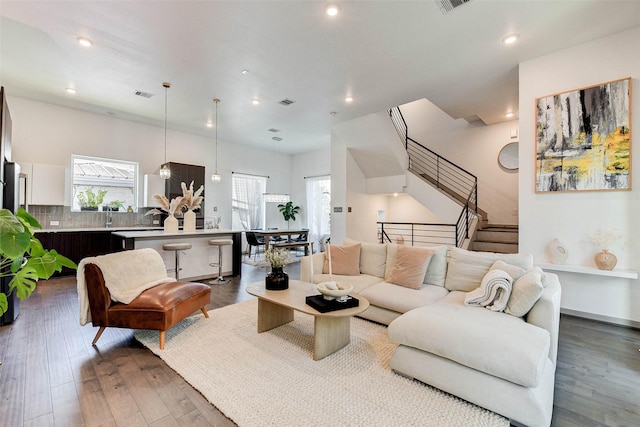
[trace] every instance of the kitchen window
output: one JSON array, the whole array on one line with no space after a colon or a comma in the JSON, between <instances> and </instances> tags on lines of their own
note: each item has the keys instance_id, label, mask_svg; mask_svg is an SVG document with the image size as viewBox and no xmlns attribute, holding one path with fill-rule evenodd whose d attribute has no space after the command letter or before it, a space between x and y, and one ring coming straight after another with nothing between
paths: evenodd
<instances>
[{"instance_id":1,"label":"kitchen window","mask_svg":"<svg viewBox=\"0 0 640 427\"><path fill-rule=\"evenodd\" d=\"M83 156L79 155L72 155L72 211L127 211L129 207L133 210L137 210L137 202L138 196L137 185L139 173L139 166L137 162Z\"/></svg>"}]
</instances>

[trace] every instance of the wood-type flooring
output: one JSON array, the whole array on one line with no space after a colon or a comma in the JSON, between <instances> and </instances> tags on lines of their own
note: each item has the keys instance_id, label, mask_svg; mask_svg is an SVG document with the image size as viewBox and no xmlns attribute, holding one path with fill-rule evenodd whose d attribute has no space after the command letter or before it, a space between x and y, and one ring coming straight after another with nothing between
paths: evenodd
<instances>
[{"instance_id":1,"label":"wood-type flooring","mask_svg":"<svg viewBox=\"0 0 640 427\"><path fill-rule=\"evenodd\" d=\"M20 317L11 325L0 328L0 427L39 426L221 426L234 425L229 420L163 362L135 340L131 330L107 328L96 347L90 345L97 328L79 325L77 297L74 278L61 278L41 282L31 298L22 303ZM553 426L640 426L640 331L581 318L563 315L561 319L558 365L556 379ZM246 285L263 279L266 270L242 264L242 276L233 278L230 284L213 286L210 310L252 298L245 290ZM292 278L299 278L299 262L286 267Z\"/></svg>"}]
</instances>

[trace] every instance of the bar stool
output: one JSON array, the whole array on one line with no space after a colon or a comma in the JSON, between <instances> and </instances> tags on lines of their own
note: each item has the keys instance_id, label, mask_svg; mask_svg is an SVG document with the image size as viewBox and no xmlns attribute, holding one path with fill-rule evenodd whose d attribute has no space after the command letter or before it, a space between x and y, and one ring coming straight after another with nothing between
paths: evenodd
<instances>
[{"instance_id":1,"label":"bar stool","mask_svg":"<svg viewBox=\"0 0 640 427\"><path fill-rule=\"evenodd\" d=\"M179 255L180 251L191 249L192 247L191 243L167 243L162 246L163 250L168 251L175 251L175 270L170 269L166 271L175 271L175 277L179 282L179 272L181 269L179 265Z\"/></svg>"},{"instance_id":2,"label":"bar stool","mask_svg":"<svg viewBox=\"0 0 640 427\"><path fill-rule=\"evenodd\" d=\"M222 284L229 283L229 280L225 280L222 274L222 250L224 246L228 246L233 244L233 239L212 239L207 243L212 246L217 246L218 250L218 263L212 262L209 265L213 267L218 267L218 278L215 280L209 282L209 284Z\"/></svg>"}]
</instances>

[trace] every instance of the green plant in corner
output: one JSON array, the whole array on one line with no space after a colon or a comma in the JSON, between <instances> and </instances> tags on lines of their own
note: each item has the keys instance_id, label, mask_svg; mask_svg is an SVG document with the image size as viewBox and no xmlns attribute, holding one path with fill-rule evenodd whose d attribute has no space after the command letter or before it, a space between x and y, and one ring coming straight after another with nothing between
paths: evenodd
<instances>
[{"instance_id":1,"label":"green plant in corner","mask_svg":"<svg viewBox=\"0 0 640 427\"><path fill-rule=\"evenodd\" d=\"M14 214L6 209L0 209L0 277L12 277L8 285L8 293L0 292L0 316L8 310L8 296L14 291L22 301L31 295L39 279L48 279L55 271L60 272L63 266L73 269L77 269L77 264L53 250L44 249L40 241L35 237L34 228L42 228L38 221L21 208Z\"/></svg>"},{"instance_id":2,"label":"green plant in corner","mask_svg":"<svg viewBox=\"0 0 640 427\"><path fill-rule=\"evenodd\" d=\"M300 207L296 205L295 207L291 201L290 201L285 204L279 204L278 207L289 227L289 222L290 220L294 220L294 222L296 218L295 215L299 214Z\"/></svg>"}]
</instances>

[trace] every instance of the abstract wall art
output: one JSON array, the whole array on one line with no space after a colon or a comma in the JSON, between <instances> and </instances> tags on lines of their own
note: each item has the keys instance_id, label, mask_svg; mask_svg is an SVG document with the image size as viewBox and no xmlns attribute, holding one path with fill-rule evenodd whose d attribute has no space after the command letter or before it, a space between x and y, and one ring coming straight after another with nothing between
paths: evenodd
<instances>
[{"instance_id":1,"label":"abstract wall art","mask_svg":"<svg viewBox=\"0 0 640 427\"><path fill-rule=\"evenodd\" d=\"M631 77L585 88L537 98L535 111L536 117L536 192L592 191L605 190L631 190Z\"/></svg>"}]
</instances>

